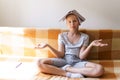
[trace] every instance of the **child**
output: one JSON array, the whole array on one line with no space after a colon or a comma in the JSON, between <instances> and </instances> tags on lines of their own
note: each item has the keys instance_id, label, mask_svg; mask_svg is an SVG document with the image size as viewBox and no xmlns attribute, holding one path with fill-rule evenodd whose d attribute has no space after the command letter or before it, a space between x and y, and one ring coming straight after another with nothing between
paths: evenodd
<instances>
[{"instance_id":1,"label":"child","mask_svg":"<svg viewBox=\"0 0 120 80\"><path fill-rule=\"evenodd\" d=\"M69 11L61 20L66 20L66 24L69 30L70 31L60 33L58 36L58 50L54 49L53 47L46 43L42 43L37 45L36 49L39 49L47 47L50 48L51 52L57 57L55 58L40 59L38 62L38 65L41 71L41 72L50 74L64 76L72 78L80 78L85 76L94 77L98 77L104 74L104 68L99 64L94 63L90 62L89 62L85 60L89 53L89 52L93 46L101 47L106 46L108 45L106 44L101 43L102 39L92 41L88 46L89 40L89 36L87 34L80 32L79 31L79 27L81 24L81 23L85 21L85 18L79 14L76 10L71 10L73 11Z\"/></svg>"}]
</instances>

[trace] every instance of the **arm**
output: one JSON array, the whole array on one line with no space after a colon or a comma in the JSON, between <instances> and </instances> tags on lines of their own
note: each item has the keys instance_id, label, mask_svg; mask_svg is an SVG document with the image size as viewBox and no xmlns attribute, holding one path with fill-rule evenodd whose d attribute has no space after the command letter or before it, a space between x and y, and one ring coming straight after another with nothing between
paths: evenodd
<instances>
[{"instance_id":1,"label":"arm","mask_svg":"<svg viewBox=\"0 0 120 80\"><path fill-rule=\"evenodd\" d=\"M109 45L107 44L101 43L102 39L98 40L96 40L92 41L90 45L88 47L84 46L80 49L80 54L79 55L80 59L85 59L88 55L92 47L96 46L99 47L103 47Z\"/></svg>"},{"instance_id":2,"label":"arm","mask_svg":"<svg viewBox=\"0 0 120 80\"><path fill-rule=\"evenodd\" d=\"M57 50L50 45L45 43L40 43L42 44L38 44L38 46L34 48L37 49L41 49L47 47L48 47L53 54L57 57L60 58L64 56L64 45L60 44L58 47L58 50Z\"/></svg>"}]
</instances>

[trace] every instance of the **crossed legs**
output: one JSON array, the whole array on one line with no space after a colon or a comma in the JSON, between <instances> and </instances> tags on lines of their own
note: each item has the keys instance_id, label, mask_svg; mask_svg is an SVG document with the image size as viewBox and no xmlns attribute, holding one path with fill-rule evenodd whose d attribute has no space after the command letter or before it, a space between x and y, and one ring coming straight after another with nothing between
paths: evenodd
<instances>
[{"instance_id":1,"label":"crossed legs","mask_svg":"<svg viewBox=\"0 0 120 80\"><path fill-rule=\"evenodd\" d=\"M86 67L81 68L67 67L66 70L67 71L71 72L80 73L86 76L93 77L98 77L103 75L104 73L104 68L99 64L94 63L90 62L87 62L85 66Z\"/></svg>"},{"instance_id":2,"label":"crossed legs","mask_svg":"<svg viewBox=\"0 0 120 80\"><path fill-rule=\"evenodd\" d=\"M68 67L67 66L66 71L61 69L62 68L59 68L55 66L53 66L53 62L49 59L41 59L43 60L39 60L38 63L38 67L39 67L41 72L55 75L66 76L67 72L79 73L85 75L85 76L94 77L98 77L102 75L103 75L104 71L103 67L101 65L90 62L87 62L84 68L80 68Z\"/></svg>"},{"instance_id":3,"label":"crossed legs","mask_svg":"<svg viewBox=\"0 0 120 80\"><path fill-rule=\"evenodd\" d=\"M39 60L38 63L38 67L39 67L41 72L55 75L66 76L66 71L63 70L55 66L53 66L53 62L49 59L41 59L43 60Z\"/></svg>"}]
</instances>

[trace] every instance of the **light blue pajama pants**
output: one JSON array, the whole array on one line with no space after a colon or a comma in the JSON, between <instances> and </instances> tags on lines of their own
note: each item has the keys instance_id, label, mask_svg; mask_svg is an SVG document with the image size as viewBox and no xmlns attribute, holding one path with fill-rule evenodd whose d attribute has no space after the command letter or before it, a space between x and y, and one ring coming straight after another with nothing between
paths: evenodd
<instances>
[{"instance_id":1,"label":"light blue pajama pants","mask_svg":"<svg viewBox=\"0 0 120 80\"><path fill-rule=\"evenodd\" d=\"M79 60L81 59L76 56L71 54L67 54L67 56L66 54L64 58L50 58L52 61L54 66L61 67L62 67L68 64L72 66L72 67L79 68L85 67L85 64L89 61L83 60Z\"/></svg>"}]
</instances>

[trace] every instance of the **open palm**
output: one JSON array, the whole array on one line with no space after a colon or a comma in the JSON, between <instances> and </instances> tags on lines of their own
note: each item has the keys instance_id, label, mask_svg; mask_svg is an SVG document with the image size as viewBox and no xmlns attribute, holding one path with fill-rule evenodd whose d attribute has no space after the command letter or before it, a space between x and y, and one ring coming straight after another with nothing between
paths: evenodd
<instances>
[{"instance_id":1,"label":"open palm","mask_svg":"<svg viewBox=\"0 0 120 80\"><path fill-rule=\"evenodd\" d=\"M45 43L41 43L39 44L34 48L37 49L41 49L47 47L47 44Z\"/></svg>"},{"instance_id":2,"label":"open palm","mask_svg":"<svg viewBox=\"0 0 120 80\"><path fill-rule=\"evenodd\" d=\"M103 40L101 39L98 40L95 40L91 42L92 47L93 46L96 46L101 47L109 45L108 44L100 42Z\"/></svg>"}]
</instances>

